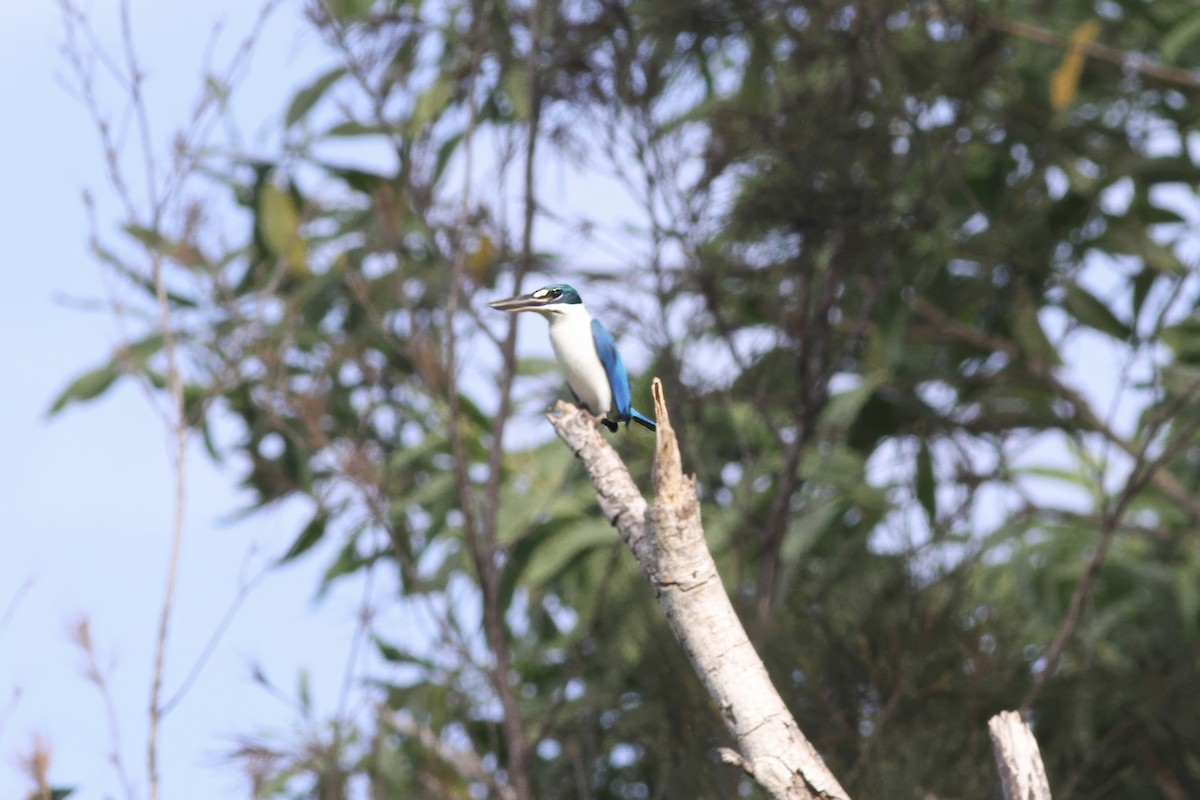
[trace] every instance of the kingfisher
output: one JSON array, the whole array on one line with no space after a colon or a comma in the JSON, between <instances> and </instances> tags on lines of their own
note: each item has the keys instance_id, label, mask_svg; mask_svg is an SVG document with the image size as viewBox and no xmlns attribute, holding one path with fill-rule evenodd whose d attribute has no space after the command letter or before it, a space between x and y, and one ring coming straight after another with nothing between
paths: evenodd
<instances>
[{"instance_id":1,"label":"kingfisher","mask_svg":"<svg viewBox=\"0 0 1200 800\"><path fill-rule=\"evenodd\" d=\"M611 431L617 431L619 422L635 421L653 431L657 424L633 408L628 375L612 335L599 320L592 318L577 291L568 284L553 284L541 288L529 294L490 302L490 307L509 312L535 311L549 321L551 343L557 360L576 400L590 412L599 416L603 424Z\"/></svg>"}]
</instances>

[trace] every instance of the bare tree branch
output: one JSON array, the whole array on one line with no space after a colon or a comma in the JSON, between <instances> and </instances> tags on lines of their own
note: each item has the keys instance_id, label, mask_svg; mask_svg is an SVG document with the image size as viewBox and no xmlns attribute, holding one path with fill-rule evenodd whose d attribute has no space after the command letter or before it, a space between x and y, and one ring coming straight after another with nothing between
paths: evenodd
<instances>
[{"instance_id":1,"label":"bare tree branch","mask_svg":"<svg viewBox=\"0 0 1200 800\"><path fill-rule=\"evenodd\" d=\"M596 488L603 513L619 530L651 585L672 629L738 745L739 752L726 751L722 758L743 768L774 798L797 800L849 798L800 729L778 693L733 608L705 540L694 478L683 475L677 440L671 426L660 380L655 379L653 387L658 425L654 472L655 504L649 507L614 449L601 436L592 416L560 400L549 419L560 437L583 462Z\"/></svg>"},{"instance_id":2,"label":"bare tree branch","mask_svg":"<svg viewBox=\"0 0 1200 800\"><path fill-rule=\"evenodd\" d=\"M1050 800L1051 794L1037 742L1029 726L1017 711L1005 711L994 716L987 722L1006 800Z\"/></svg>"},{"instance_id":3,"label":"bare tree branch","mask_svg":"<svg viewBox=\"0 0 1200 800\"><path fill-rule=\"evenodd\" d=\"M90 629L90 620L85 616L79 618L69 631L72 640L80 649L84 655L86 663L84 671L85 678L96 687L103 701L111 746L109 760L116 772L124 795L128 800L132 800L137 796L122 756L119 720L116 705L108 678L101 666Z\"/></svg>"}]
</instances>

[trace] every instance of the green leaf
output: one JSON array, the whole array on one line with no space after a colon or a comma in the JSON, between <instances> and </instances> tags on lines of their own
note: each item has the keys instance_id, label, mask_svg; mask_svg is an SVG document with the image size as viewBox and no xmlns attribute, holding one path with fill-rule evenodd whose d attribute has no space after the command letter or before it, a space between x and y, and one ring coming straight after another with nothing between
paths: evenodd
<instances>
[{"instance_id":1,"label":"green leaf","mask_svg":"<svg viewBox=\"0 0 1200 800\"><path fill-rule=\"evenodd\" d=\"M374 4L373 0L329 0L325 4L329 11L338 21L343 23L363 18L369 15Z\"/></svg>"},{"instance_id":2,"label":"green leaf","mask_svg":"<svg viewBox=\"0 0 1200 800\"><path fill-rule=\"evenodd\" d=\"M818 422L818 427L825 435L838 436L848 430L854 423L862 409L875 392L877 385L874 381L865 380L859 386L839 393L831 397L822 413Z\"/></svg>"},{"instance_id":3,"label":"green leaf","mask_svg":"<svg viewBox=\"0 0 1200 800\"><path fill-rule=\"evenodd\" d=\"M120 348L120 356L128 359L138 366L144 366L149 359L161 350L164 342L164 336L160 331L149 334L140 340L126 344Z\"/></svg>"},{"instance_id":4,"label":"green leaf","mask_svg":"<svg viewBox=\"0 0 1200 800\"><path fill-rule=\"evenodd\" d=\"M122 373L115 363L111 362L103 366L85 373L74 380L55 400L48 413L51 417L73 402L81 402L94 399L108 390Z\"/></svg>"},{"instance_id":5,"label":"green leaf","mask_svg":"<svg viewBox=\"0 0 1200 800\"><path fill-rule=\"evenodd\" d=\"M1122 341L1126 341L1132 337L1132 329L1116 317L1108 306L1077 283L1071 283L1066 286L1065 305L1068 312L1083 324Z\"/></svg>"},{"instance_id":6,"label":"green leaf","mask_svg":"<svg viewBox=\"0 0 1200 800\"><path fill-rule=\"evenodd\" d=\"M1013 339L1027 358L1036 360L1048 365L1057 365L1059 361L1058 352L1050 342L1041 326L1037 305L1026 291L1018 291L1013 311Z\"/></svg>"},{"instance_id":7,"label":"green leaf","mask_svg":"<svg viewBox=\"0 0 1200 800\"><path fill-rule=\"evenodd\" d=\"M794 565L817 544L834 523L844 512L847 504L844 499L835 495L809 504L797 515L789 526L788 533L781 547L780 558L785 565Z\"/></svg>"},{"instance_id":8,"label":"green leaf","mask_svg":"<svg viewBox=\"0 0 1200 800\"><path fill-rule=\"evenodd\" d=\"M1200 320L1194 319L1186 319L1179 323L1163 329L1160 337L1162 342L1173 350L1177 359L1187 362L1193 362L1200 361Z\"/></svg>"},{"instance_id":9,"label":"green leaf","mask_svg":"<svg viewBox=\"0 0 1200 800\"><path fill-rule=\"evenodd\" d=\"M272 256L285 259L289 267L299 270L307 267L307 245L300 231L301 215L296 201L290 192L268 179L262 182L257 203L257 225L264 244Z\"/></svg>"},{"instance_id":10,"label":"green leaf","mask_svg":"<svg viewBox=\"0 0 1200 800\"><path fill-rule=\"evenodd\" d=\"M307 86L295 94L288 108L285 118L285 127L291 127L305 117L308 113L329 89L343 77L347 74L347 67L337 67L320 76Z\"/></svg>"},{"instance_id":11,"label":"green leaf","mask_svg":"<svg viewBox=\"0 0 1200 800\"><path fill-rule=\"evenodd\" d=\"M805 450L802 461L801 476L806 480L841 488L857 486L864 482L865 462L861 453L848 446L841 444L834 444L830 446L814 447Z\"/></svg>"},{"instance_id":12,"label":"green leaf","mask_svg":"<svg viewBox=\"0 0 1200 800\"><path fill-rule=\"evenodd\" d=\"M439 120L453 98L456 90L455 82L450 76L442 74L416 99L409 125L412 133L417 133L434 124Z\"/></svg>"},{"instance_id":13,"label":"green leaf","mask_svg":"<svg viewBox=\"0 0 1200 800\"><path fill-rule=\"evenodd\" d=\"M358 550L358 535L350 535L347 539L337 556L323 574L317 596L323 596L335 580L354 573L371 562L372 558L362 556Z\"/></svg>"},{"instance_id":14,"label":"green leaf","mask_svg":"<svg viewBox=\"0 0 1200 800\"><path fill-rule=\"evenodd\" d=\"M1163 61L1169 64L1177 63L1179 55L1190 45L1200 37L1200 13L1194 13L1174 26L1171 30L1162 37L1160 44L1160 54Z\"/></svg>"},{"instance_id":15,"label":"green leaf","mask_svg":"<svg viewBox=\"0 0 1200 800\"><path fill-rule=\"evenodd\" d=\"M1140 316L1142 308L1156 280L1160 274L1152 269L1144 268L1129 279L1132 289L1132 306L1135 323Z\"/></svg>"},{"instance_id":16,"label":"green leaf","mask_svg":"<svg viewBox=\"0 0 1200 800\"><path fill-rule=\"evenodd\" d=\"M463 133L458 133L446 139L438 148L433 177L435 183L441 178L452 156L463 138Z\"/></svg>"},{"instance_id":17,"label":"green leaf","mask_svg":"<svg viewBox=\"0 0 1200 800\"><path fill-rule=\"evenodd\" d=\"M1142 259L1145 267L1160 273L1183 276L1189 275L1188 267L1182 263L1171 247L1159 243L1150 238L1144 225L1113 224L1095 243L1097 247L1111 253L1125 253Z\"/></svg>"},{"instance_id":18,"label":"green leaf","mask_svg":"<svg viewBox=\"0 0 1200 800\"><path fill-rule=\"evenodd\" d=\"M390 184L391 179L387 176L351 167L347 167L323 162L321 166L331 174L342 180L352 189L365 195L373 195Z\"/></svg>"},{"instance_id":19,"label":"green leaf","mask_svg":"<svg viewBox=\"0 0 1200 800\"><path fill-rule=\"evenodd\" d=\"M1190 563L1174 571L1175 587L1183 629L1189 638L1194 638L1200 625L1200 577L1193 557Z\"/></svg>"},{"instance_id":20,"label":"green leaf","mask_svg":"<svg viewBox=\"0 0 1200 800\"><path fill-rule=\"evenodd\" d=\"M170 259L183 266L191 268L208 266L208 258L194 245L185 241L176 241L167 238L162 231L156 230L134 225L125 225L122 229L149 250L156 252Z\"/></svg>"},{"instance_id":21,"label":"green leaf","mask_svg":"<svg viewBox=\"0 0 1200 800\"><path fill-rule=\"evenodd\" d=\"M141 274L126 264L110 250L104 247L97 242L93 242L91 248L92 253L101 261L113 268L116 273L134 285L142 289L145 294L152 298L157 298L157 288L151 279ZM193 308L197 305L195 301L171 291L166 294L173 305L188 308Z\"/></svg>"},{"instance_id":22,"label":"green leaf","mask_svg":"<svg viewBox=\"0 0 1200 800\"><path fill-rule=\"evenodd\" d=\"M931 527L936 525L937 516L936 495L936 484L931 453L926 439L923 438L920 443L916 463L915 488L917 498L927 515Z\"/></svg>"},{"instance_id":23,"label":"green leaf","mask_svg":"<svg viewBox=\"0 0 1200 800\"><path fill-rule=\"evenodd\" d=\"M1200 367L1180 362L1175 362L1164 366L1162 370L1162 384L1168 396L1183 399L1194 398L1200 387Z\"/></svg>"},{"instance_id":24,"label":"green leaf","mask_svg":"<svg viewBox=\"0 0 1200 800\"><path fill-rule=\"evenodd\" d=\"M322 510L317 512L304 528L288 550L278 563L283 564L298 557L313 547L325 534L330 518L328 513Z\"/></svg>"},{"instance_id":25,"label":"green leaf","mask_svg":"<svg viewBox=\"0 0 1200 800\"><path fill-rule=\"evenodd\" d=\"M353 120L349 120L335 125L324 132L323 136L333 138L387 135L393 132L389 129L383 126L358 122Z\"/></svg>"},{"instance_id":26,"label":"green leaf","mask_svg":"<svg viewBox=\"0 0 1200 800\"><path fill-rule=\"evenodd\" d=\"M298 698L301 712L305 719L311 719L312 715L312 702L310 682L310 677L307 669L301 669L298 682Z\"/></svg>"},{"instance_id":27,"label":"green leaf","mask_svg":"<svg viewBox=\"0 0 1200 800\"><path fill-rule=\"evenodd\" d=\"M522 66L514 66L508 70L501 80L501 88L512 110L513 117L517 120L523 120L528 119L531 113L531 108L528 71Z\"/></svg>"},{"instance_id":28,"label":"green leaf","mask_svg":"<svg viewBox=\"0 0 1200 800\"><path fill-rule=\"evenodd\" d=\"M507 608L518 584L540 588L563 573L594 549L612 545L619 540L613 528L604 521L592 517L572 520L558 520L541 526L520 541L513 549L501 579L500 594L502 607Z\"/></svg>"},{"instance_id":29,"label":"green leaf","mask_svg":"<svg viewBox=\"0 0 1200 800\"><path fill-rule=\"evenodd\" d=\"M379 651L381 656L388 662L396 664L414 664L430 670L436 669L436 663L431 659L414 654L406 648L391 644L378 637L373 635L372 639Z\"/></svg>"}]
</instances>

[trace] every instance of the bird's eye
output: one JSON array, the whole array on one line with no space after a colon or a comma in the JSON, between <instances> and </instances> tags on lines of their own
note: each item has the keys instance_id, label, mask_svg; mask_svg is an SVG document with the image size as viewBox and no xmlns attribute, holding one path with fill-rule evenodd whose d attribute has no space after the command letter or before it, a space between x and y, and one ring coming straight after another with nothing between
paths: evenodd
<instances>
[{"instance_id":1,"label":"bird's eye","mask_svg":"<svg viewBox=\"0 0 1200 800\"><path fill-rule=\"evenodd\" d=\"M560 289L553 289L550 293L552 297L558 297L562 295L562 290Z\"/></svg>"}]
</instances>

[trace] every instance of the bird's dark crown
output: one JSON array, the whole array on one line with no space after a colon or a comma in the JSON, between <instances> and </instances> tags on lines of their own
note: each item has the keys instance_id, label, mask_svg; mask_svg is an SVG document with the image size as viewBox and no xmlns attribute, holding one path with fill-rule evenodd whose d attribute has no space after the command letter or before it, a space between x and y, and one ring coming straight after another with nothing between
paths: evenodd
<instances>
[{"instance_id":1,"label":"bird's dark crown","mask_svg":"<svg viewBox=\"0 0 1200 800\"><path fill-rule=\"evenodd\" d=\"M541 299L545 298L551 302L566 304L578 304L582 303L580 296L576 290L571 286L567 284L552 284L539 289L532 293L532 297L536 299Z\"/></svg>"}]
</instances>

